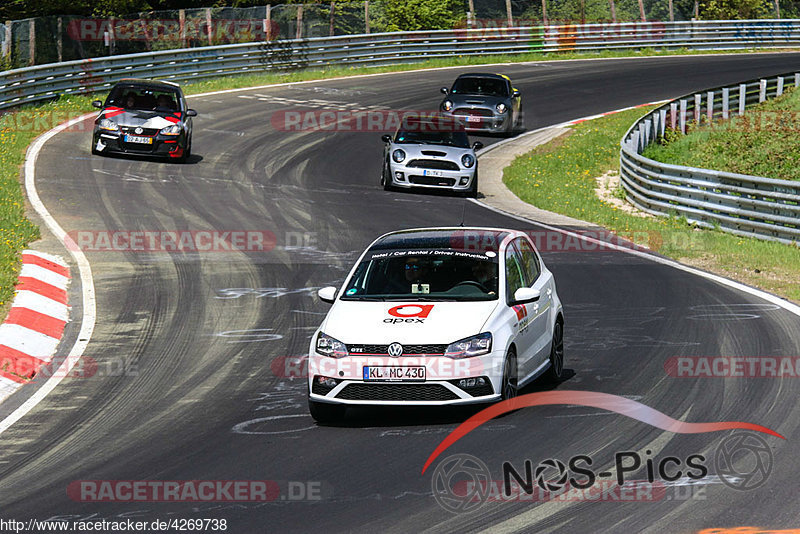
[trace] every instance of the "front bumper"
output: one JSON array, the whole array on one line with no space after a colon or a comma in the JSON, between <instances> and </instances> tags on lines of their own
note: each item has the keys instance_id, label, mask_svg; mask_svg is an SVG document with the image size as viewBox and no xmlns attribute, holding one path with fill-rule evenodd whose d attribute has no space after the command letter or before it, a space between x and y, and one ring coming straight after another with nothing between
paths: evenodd
<instances>
[{"instance_id":1,"label":"front bumper","mask_svg":"<svg viewBox=\"0 0 800 534\"><path fill-rule=\"evenodd\" d=\"M338 359L325 357L314 353L309 356L308 375L309 397L312 401L348 405L442 406L486 403L495 401L500 398L502 376L503 352L498 352L476 357L455 360L442 356L404 356L397 358L385 356L349 356ZM364 379L365 367L380 366L426 367L426 377L424 381L381 381ZM336 386L322 385L316 380L320 375L336 382ZM474 379L479 378L483 378L483 385L478 385Z\"/></svg>"},{"instance_id":2,"label":"front bumper","mask_svg":"<svg viewBox=\"0 0 800 534\"><path fill-rule=\"evenodd\" d=\"M507 133L513 128L511 111L502 114L498 113L494 110L482 110L486 115L468 114L451 114L464 122L466 131L472 133Z\"/></svg>"},{"instance_id":3,"label":"front bumper","mask_svg":"<svg viewBox=\"0 0 800 534\"><path fill-rule=\"evenodd\" d=\"M458 171L425 169L417 167L409 167L402 163L397 163L392 160L389 166L392 186L402 188L416 188L439 189L458 191L469 191L474 178L476 165L469 169L462 168Z\"/></svg>"},{"instance_id":4,"label":"front bumper","mask_svg":"<svg viewBox=\"0 0 800 534\"><path fill-rule=\"evenodd\" d=\"M118 153L136 155L145 155L177 158L182 156L186 146L186 135L169 136L161 134L151 137L152 141L150 144L130 143L124 140L124 133L119 132L95 129L93 135L92 146L94 150L100 153Z\"/></svg>"}]
</instances>

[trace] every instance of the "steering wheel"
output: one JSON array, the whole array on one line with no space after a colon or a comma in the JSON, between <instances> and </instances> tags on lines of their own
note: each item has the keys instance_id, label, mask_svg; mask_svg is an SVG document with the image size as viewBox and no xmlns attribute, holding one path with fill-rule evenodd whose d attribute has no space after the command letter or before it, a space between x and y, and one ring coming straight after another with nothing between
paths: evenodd
<instances>
[{"instance_id":1,"label":"steering wheel","mask_svg":"<svg viewBox=\"0 0 800 534\"><path fill-rule=\"evenodd\" d=\"M480 289L485 293L489 294L491 291L479 282L475 281L467 280L468 281L463 281L455 285L451 290L461 286L467 285L476 287Z\"/></svg>"}]
</instances>

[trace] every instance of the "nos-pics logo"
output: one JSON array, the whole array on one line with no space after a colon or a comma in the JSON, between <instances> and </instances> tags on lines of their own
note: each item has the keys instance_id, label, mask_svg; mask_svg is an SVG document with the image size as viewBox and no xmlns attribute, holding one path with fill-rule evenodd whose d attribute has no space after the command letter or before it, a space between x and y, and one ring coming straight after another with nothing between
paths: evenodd
<instances>
[{"instance_id":1,"label":"nos-pics logo","mask_svg":"<svg viewBox=\"0 0 800 534\"><path fill-rule=\"evenodd\" d=\"M391 317L386 318L382 321L389 324L408 323L423 323L435 305L427 305L407 304L393 307L388 310L388 313Z\"/></svg>"}]
</instances>

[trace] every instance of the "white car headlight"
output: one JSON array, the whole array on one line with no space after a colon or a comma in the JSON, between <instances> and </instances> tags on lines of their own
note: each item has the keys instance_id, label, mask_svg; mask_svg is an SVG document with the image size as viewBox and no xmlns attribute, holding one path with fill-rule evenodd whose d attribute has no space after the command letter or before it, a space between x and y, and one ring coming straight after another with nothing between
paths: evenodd
<instances>
[{"instance_id":1,"label":"white car headlight","mask_svg":"<svg viewBox=\"0 0 800 534\"><path fill-rule=\"evenodd\" d=\"M445 100L442 104L442 110L447 111L451 111L453 107L453 102L448 100Z\"/></svg>"},{"instance_id":2,"label":"white car headlight","mask_svg":"<svg viewBox=\"0 0 800 534\"><path fill-rule=\"evenodd\" d=\"M320 333L317 338L316 347L316 352L324 356L335 358L341 358L348 355L347 348L345 344L321 332Z\"/></svg>"},{"instance_id":3,"label":"white car headlight","mask_svg":"<svg viewBox=\"0 0 800 534\"><path fill-rule=\"evenodd\" d=\"M475 158L470 154L464 154L461 158L461 162L463 166L467 168L471 168L474 164L475 162Z\"/></svg>"},{"instance_id":4,"label":"white car headlight","mask_svg":"<svg viewBox=\"0 0 800 534\"><path fill-rule=\"evenodd\" d=\"M116 131L120 129L116 122L106 118L102 118L99 123L99 128L106 130Z\"/></svg>"},{"instance_id":5,"label":"white car headlight","mask_svg":"<svg viewBox=\"0 0 800 534\"><path fill-rule=\"evenodd\" d=\"M507 109L507 106L503 103L499 103L498 105L497 103L496 109L498 113L505 113Z\"/></svg>"},{"instance_id":6,"label":"white car headlight","mask_svg":"<svg viewBox=\"0 0 800 534\"><path fill-rule=\"evenodd\" d=\"M393 160L397 163L401 163L405 159L406 155L404 151L400 149L395 149L397 150L393 151L392 156Z\"/></svg>"},{"instance_id":7,"label":"white car headlight","mask_svg":"<svg viewBox=\"0 0 800 534\"><path fill-rule=\"evenodd\" d=\"M180 124L174 124L164 128L160 130L160 133L164 135L179 135L182 131Z\"/></svg>"},{"instance_id":8,"label":"white car headlight","mask_svg":"<svg viewBox=\"0 0 800 534\"><path fill-rule=\"evenodd\" d=\"M465 358L477 356L489 353L492 345L492 336L490 332L486 332L478 335L463 339L450 344L445 351L445 356L455 359Z\"/></svg>"}]
</instances>

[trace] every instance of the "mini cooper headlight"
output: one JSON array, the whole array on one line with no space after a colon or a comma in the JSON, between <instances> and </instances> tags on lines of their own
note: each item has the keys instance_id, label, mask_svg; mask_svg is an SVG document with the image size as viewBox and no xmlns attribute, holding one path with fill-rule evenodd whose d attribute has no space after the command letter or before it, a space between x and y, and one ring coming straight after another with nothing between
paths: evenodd
<instances>
[{"instance_id":1,"label":"mini cooper headlight","mask_svg":"<svg viewBox=\"0 0 800 534\"><path fill-rule=\"evenodd\" d=\"M400 149L395 149L397 150L393 151L392 156L393 160L397 163L401 163L405 159L406 155L404 151Z\"/></svg>"},{"instance_id":2,"label":"mini cooper headlight","mask_svg":"<svg viewBox=\"0 0 800 534\"><path fill-rule=\"evenodd\" d=\"M98 125L100 129L115 131L119 130L119 127L116 122L106 118L100 120Z\"/></svg>"},{"instance_id":3,"label":"mini cooper headlight","mask_svg":"<svg viewBox=\"0 0 800 534\"><path fill-rule=\"evenodd\" d=\"M321 332L320 333L317 338L316 345L316 352L324 356L335 358L340 358L347 356L348 352L345 344Z\"/></svg>"},{"instance_id":4,"label":"mini cooper headlight","mask_svg":"<svg viewBox=\"0 0 800 534\"><path fill-rule=\"evenodd\" d=\"M475 162L475 158L470 154L464 154L461 158L461 162L463 166L467 168L471 168L474 164Z\"/></svg>"},{"instance_id":5,"label":"mini cooper headlight","mask_svg":"<svg viewBox=\"0 0 800 534\"><path fill-rule=\"evenodd\" d=\"M451 111L453 107L453 102L449 100L445 100L442 104L442 110L447 111Z\"/></svg>"},{"instance_id":6,"label":"mini cooper headlight","mask_svg":"<svg viewBox=\"0 0 800 534\"><path fill-rule=\"evenodd\" d=\"M160 130L160 133L164 135L178 135L181 133L182 129L180 125L178 124L174 124L172 125L164 128Z\"/></svg>"},{"instance_id":7,"label":"mini cooper headlight","mask_svg":"<svg viewBox=\"0 0 800 534\"><path fill-rule=\"evenodd\" d=\"M507 106L503 103L499 103L498 105L497 103L496 109L498 113L505 113L507 109Z\"/></svg>"},{"instance_id":8,"label":"mini cooper headlight","mask_svg":"<svg viewBox=\"0 0 800 534\"><path fill-rule=\"evenodd\" d=\"M490 332L486 332L478 335L463 339L450 344L445 351L445 356L455 359L465 358L477 356L490 353L492 344L492 336Z\"/></svg>"}]
</instances>

